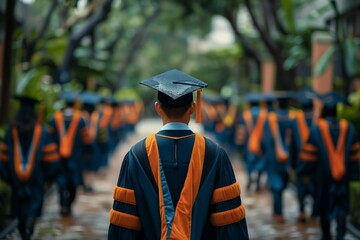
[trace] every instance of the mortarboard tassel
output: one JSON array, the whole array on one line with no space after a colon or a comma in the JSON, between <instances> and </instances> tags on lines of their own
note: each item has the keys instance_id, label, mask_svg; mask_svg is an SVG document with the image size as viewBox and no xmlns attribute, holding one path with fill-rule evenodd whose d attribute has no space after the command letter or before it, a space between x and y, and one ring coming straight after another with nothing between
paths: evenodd
<instances>
[{"instance_id":1,"label":"mortarboard tassel","mask_svg":"<svg viewBox=\"0 0 360 240\"><path fill-rule=\"evenodd\" d=\"M201 123L202 120L201 115L201 89L198 89L197 92L196 110L196 123Z\"/></svg>"}]
</instances>

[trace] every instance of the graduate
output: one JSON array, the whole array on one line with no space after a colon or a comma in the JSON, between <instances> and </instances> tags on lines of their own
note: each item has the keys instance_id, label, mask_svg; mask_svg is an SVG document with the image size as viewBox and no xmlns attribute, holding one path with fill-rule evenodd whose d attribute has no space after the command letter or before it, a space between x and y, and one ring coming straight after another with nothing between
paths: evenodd
<instances>
[{"instance_id":1,"label":"graduate","mask_svg":"<svg viewBox=\"0 0 360 240\"><path fill-rule=\"evenodd\" d=\"M266 161L269 187L272 193L273 201L273 213L274 221L278 223L284 223L285 221L283 214L283 192L287 186L289 179L289 173L291 169L290 149L293 131L293 125L291 117L288 110L289 102L292 97L291 92L276 92L275 95L278 107L275 111L268 113L268 118L265 127L262 143L262 147Z\"/></svg>"},{"instance_id":2,"label":"graduate","mask_svg":"<svg viewBox=\"0 0 360 240\"><path fill-rule=\"evenodd\" d=\"M249 108L243 111L236 128L237 138L237 143L242 150L248 176L247 190L251 190L251 186L255 181L256 187L256 191L260 191L260 182L262 173L265 171L265 161L261 152L261 141L264 128L267 117L267 109L260 106L264 98L261 93L250 93L245 96L245 101L249 104Z\"/></svg>"},{"instance_id":3,"label":"graduate","mask_svg":"<svg viewBox=\"0 0 360 240\"><path fill-rule=\"evenodd\" d=\"M59 160L58 147L50 136L46 128L38 119L35 108L39 101L31 97L19 96L14 97L20 101L20 108L14 120L7 129L4 140L0 145L0 160L1 178L11 186L11 217L18 219L18 228L22 239L29 240L33 232L36 220L41 214L44 195L45 181L54 181L58 172Z\"/></svg>"},{"instance_id":4,"label":"graduate","mask_svg":"<svg viewBox=\"0 0 360 240\"><path fill-rule=\"evenodd\" d=\"M245 216L245 207L241 201L240 194L240 186L236 179L229 159L225 151L215 143L201 135L192 131L188 125L192 114L196 112L198 122L200 116L201 108L200 101L195 105L192 92L197 91L197 101L201 99L200 90L208 85L189 75L178 70L170 70L140 83L158 91L158 99L155 103L155 108L163 123L163 127L156 133L150 135L133 146L123 159L118 181L113 193L114 203L110 213L110 224L108 234L108 239L197 239L249 239Z\"/></svg>"},{"instance_id":5,"label":"graduate","mask_svg":"<svg viewBox=\"0 0 360 240\"><path fill-rule=\"evenodd\" d=\"M307 141L312 123L315 121L313 111L313 101L315 97L314 91L310 88L304 88L297 92L296 96L297 100L300 104L301 109L298 109L295 114L294 120L294 124L293 143L291 146L292 156L292 167L296 173L298 165L300 160L298 155L301 153L301 149L303 145ZM299 222L303 222L303 223L307 221L307 216L305 212L305 198L309 196L313 197L314 191L314 182L315 180L312 175L311 178L305 178L301 176L297 176L296 181L297 197L299 208L299 214L297 220ZM313 222L317 214L316 208L314 206L314 201L312 201L311 210L312 210L311 217Z\"/></svg>"},{"instance_id":6,"label":"graduate","mask_svg":"<svg viewBox=\"0 0 360 240\"><path fill-rule=\"evenodd\" d=\"M54 116L50 121L50 130L53 138L57 143L59 147L59 152L61 159L61 172L57 180L60 203L60 213L64 216L71 215L71 208L76 197L77 187L84 185L83 172L83 157L84 151L88 151L91 149L87 148L89 136L79 109L75 107L77 99L77 93L65 92L60 97L66 102L66 106L63 110L54 112Z\"/></svg>"},{"instance_id":7,"label":"graduate","mask_svg":"<svg viewBox=\"0 0 360 240\"><path fill-rule=\"evenodd\" d=\"M336 239L343 240L346 233L346 219L349 209L349 181L354 180L359 180L359 156L360 144L358 141L355 130L351 123L344 119L337 120L337 104L341 102L345 103L346 99L337 93L333 91L327 94L317 96L323 102L322 117L311 127L308 140L302 147L302 151L300 155L301 160L298 169L299 174L306 177L316 174L316 186L315 207L318 208L323 240L331 239L331 221L336 220Z\"/></svg>"}]
</instances>

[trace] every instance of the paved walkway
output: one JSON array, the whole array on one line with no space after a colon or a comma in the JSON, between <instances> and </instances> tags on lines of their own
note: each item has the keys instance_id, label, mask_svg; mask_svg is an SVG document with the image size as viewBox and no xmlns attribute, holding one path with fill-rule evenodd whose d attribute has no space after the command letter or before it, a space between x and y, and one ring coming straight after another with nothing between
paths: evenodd
<instances>
[{"instance_id":1,"label":"paved walkway","mask_svg":"<svg viewBox=\"0 0 360 240\"><path fill-rule=\"evenodd\" d=\"M159 120L143 120L138 125L134 134L130 135L126 141L118 148L111 160L109 168L95 176L94 187L94 192L90 193L86 193L80 189L74 208L72 217L62 217L59 215L58 198L56 193L51 195L44 204L43 216L38 220L33 239L38 240L52 240L83 239L94 240L107 239L107 233L109 221L108 215L113 203L112 193L117 180L122 159L132 144L143 138L148 134L155 131L160 128L161 124ZM246 178L242 165L236 156L231 158L233 162L233 167L242 190L242 198L247 210L246 214L250 239L258 240L307 239L320 239L319 227L315 224L296 224L297 210L297 206L294 196L293 190L287 189L284 195L284 209L286 222L283 224L275 224L272 220L271 215L272 201L268 190L264 189L258 193L246 192L245 186ZM195 131L201 132L201 129L197 124L190 124ZM16 231L7 239L20 239ZM350 240L355 239L348 233L345 239Z\"/></svg>"}]
</instances>

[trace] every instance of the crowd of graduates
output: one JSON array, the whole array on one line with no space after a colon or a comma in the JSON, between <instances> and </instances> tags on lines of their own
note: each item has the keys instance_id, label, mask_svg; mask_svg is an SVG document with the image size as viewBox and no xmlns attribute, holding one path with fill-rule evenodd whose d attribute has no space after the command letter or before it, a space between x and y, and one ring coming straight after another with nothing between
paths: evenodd
<instances>
[{"instance_id":1,"label":"crowd of graduates","mask_svg":"<svg viewBox=\"0 0 360 240\"><path fill-rule=\"evenodd\" d=\"M203 122L205 131L213 135L224 147L239 154L243 160L247 174L247 191L253 191L255 183L255 191L261 191L262 183L266 182L266 188L271 191L273 220L279 223L285 223L284 212L286 205L283 201L283 192L291 182L296 187L299 212L297 221L304 223L308 221L315 222L319 219L323 239L331 239L330 228L332 220L336 220L336 239L344 239L346 231L346 219L349 209L349 181L360 179L359 164L359 152L360 148L354 128L350 122L338 118L337 109L338 103L346 104L346 98L334 91L324 94L319 94L309 87L295 92L282 91L265 93L250 93L245 96L246 108L240 109L225 98L203 98ZM305 207L305 203L312 203L308 212ZM310 197L313 201L305 201L306 197Z\"/></svg>"},{"instance_id":2,"label":"crowd of graduates","mask_svg":"<svg viewBox=\"0 0 360 240\"><path fill-rule=\"evenodd\" d=\"M263 181L272 194L274 221L281 223L285 222L283 211L283 193L291 179L295 179L292 183L296 186L299 209L298 222L319 218L324 239L330 239L330 222L335 218L337 222L337 239L343 239L346 231L346 217L348 213L349 180L359 180L359 152L360 148L354 128L347 120L337 118L337 104L347 100L335 92L321 95L310 89L303 89L297 92L250 93L245 96L246 107L242 109L223 98L202 97L202 122L205 132L212 134L226 149L240 153L245 165L248 179L247 190L261 190ZM110 157L119 144L132 132L141 115L143 108L141 101L129 100L120 102L112 98L106 98L91 92L64 92L58 96L66 103L63 108L56 111L49 122L44 122L40 114L35 111L38 101L32 98L21 96L14 97L20 102L20 107L14 119L8 126L4 140L0 143L0 178L11 186L11 216L18 219L19 232L25 240L31 238L36 219L41 213L46 181L55 183L58 190L60 215L70 215L77 191L81 187L86 191L93 191L94 175L108 166ZM311 216L305 211L305 196L310 196L313 200ZM318 101L322 107L318 114L314 109L313 101Z\"/></svg>"},{"instance_id":3,"label":"crowd of graduates","mask_svg":"<svg viewBox=\"0 0 360 240\"><path fill-rule=\"evenodd\" d=\"M59 195L59 211L62 216L70 215L79 187L88 192L92 192L95 184L93 176L108 167L110 157L119 144L132 132L142 113L142 102L138 100L130 100L118 101L113 98L105 98L98 94L90 92L63 92L58 96L65 103L63 108L56 111L49 122L44 122L39 101L32 97L20 96L14 96L20 103L20 107L13 121L8 125L4 139L0 144L0 178L11 186L11 204L10 216L18 220L18 229L23 239L30 239L37 219L41 214L45 191L45 187L47 183L55 185Z\"/></svg>"}]
</instances>

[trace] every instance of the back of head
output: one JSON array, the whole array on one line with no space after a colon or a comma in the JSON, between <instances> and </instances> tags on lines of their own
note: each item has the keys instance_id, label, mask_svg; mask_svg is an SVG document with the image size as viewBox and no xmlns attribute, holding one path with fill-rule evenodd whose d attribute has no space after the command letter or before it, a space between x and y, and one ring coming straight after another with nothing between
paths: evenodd
<instances>
[{"instance_id":1,"label":"back of head","mask_svg":"<svg viewBox=\"0 0 360 240\"><path fill-rule=\"evenodd\" d=\"M34 127L38 119L36 118L38 118L37 114L35 110L35 105L40 102L39 101L33 98L21 96L15 96L15 99L19 101L20 103L20 107L17 113L13 122L13 125L18 129L20 137L23 138L29 138L32 136Z\"/></svg>"},{"instance_id":2,"label":"back of head","mask_svg":"<svg viewBox=\"0 0 360 240\"><path fill-rule=\"evenodd\" d=\"M168 117L178 118L184 115L187 110L193 102L193 92L197 90L199 94L202 88L207 87L207 84L179 70L174 69L169 71L168 71L152 77L146 80L140 82L140 83L157 91L158 95L157 97L158 101L161 105ZM198 102L198 106L200 109L200 93L197 97ZM197 117L201 113L197 112Z\"/></svg>"},{"instance_id":3,"label":"back of head","mask_svg":"<svg viewBox=\"0 0 360 240\"><path fill-rule=\"evenodd\" d=\"M323 117L336 117L337 115L337 105L340 103L347 103L347 101L345 97L334 91L332 91L326 94L318 95L318 99L323 103L322 116Z\"/></svg>"}]
</instances>

